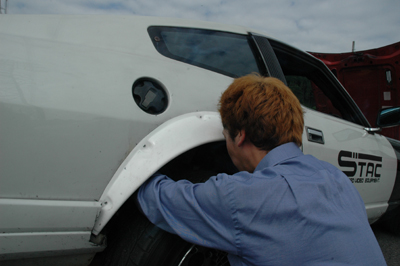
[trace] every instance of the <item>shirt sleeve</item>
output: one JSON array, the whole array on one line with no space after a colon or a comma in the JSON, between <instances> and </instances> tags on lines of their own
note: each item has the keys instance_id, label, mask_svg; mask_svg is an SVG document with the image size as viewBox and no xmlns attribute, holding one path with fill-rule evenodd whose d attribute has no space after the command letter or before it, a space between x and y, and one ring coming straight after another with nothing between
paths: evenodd
<instances>
[{"instance_id":1,"label":"shirt sleeve","mask_svg":"<svg viewBox=\"0 0 400 266\"><path fill-rule=\"evenodd\" d=\"M143 212L151 222L163 229L171 233L177 234L182 238L189 242L199 245L226 251L232 254L237 254L236 243L236 233L233 204L232 189L227 181L228 175L222 174L210 178L207 182L194 184L187 180L181 180L176 182L164 175L156 174L141 186L138 192L137 197L138 201Z\"/></svg>"}]
</instances>

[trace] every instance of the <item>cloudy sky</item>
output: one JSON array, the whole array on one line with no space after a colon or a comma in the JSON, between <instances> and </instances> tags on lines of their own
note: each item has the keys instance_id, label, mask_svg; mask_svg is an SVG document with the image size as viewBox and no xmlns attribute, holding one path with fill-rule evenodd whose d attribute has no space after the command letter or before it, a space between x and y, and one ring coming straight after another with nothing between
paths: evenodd
<instances>
[{"instance_id":1,"label":"cloudy sky","mask_svg":"<svg viewBox=\"0 0 400 266\"><path fill-rule=\"evenodd\" d=\"M307 51L332 53L350 52L353 40L357 51L376 48L400 41L400 0L8 0L7 14L107 14L170 17L210 21L244 26L260 30L280 40ZM5 0L1 0L1 7L5 8Z\"/></svg>"}]
</instances>

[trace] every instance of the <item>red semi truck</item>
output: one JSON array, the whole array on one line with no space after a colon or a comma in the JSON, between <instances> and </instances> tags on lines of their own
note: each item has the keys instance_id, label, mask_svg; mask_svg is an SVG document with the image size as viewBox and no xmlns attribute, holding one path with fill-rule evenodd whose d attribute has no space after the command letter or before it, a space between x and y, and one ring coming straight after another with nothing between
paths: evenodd
<instances>
[{"instance_id":1,"label":"red semi truck","mask_svg":"<svg viewBox=\"0 0 400 266\"><path fill-rule=\"evenodd\" d=\"M336 54L309 52L309 53L323 61L342 84L355 101L368 120L372 127L376 127L376 118L379 111L384 108L400 105L400 41L386 46L375 49ZM381 133L386 136L399 140L400 136L399 127L385 128Z\"/></svg>"}]
</instances>

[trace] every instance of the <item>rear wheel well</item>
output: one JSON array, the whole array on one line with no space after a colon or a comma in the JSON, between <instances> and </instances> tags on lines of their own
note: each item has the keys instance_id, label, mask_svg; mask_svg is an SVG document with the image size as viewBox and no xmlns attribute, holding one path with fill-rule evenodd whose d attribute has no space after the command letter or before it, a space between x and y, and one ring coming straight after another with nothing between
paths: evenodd
<instances>
[{"instance_id":1,"label":"rear wheel well","mask_svg":"<svg viewBox=\"0 0 400 266\"><path fill-rule=\"evenodd\" d=\"M107 235L107 247L103 253L97 254L91 265L97 265L101 264L108 265L120 265L114 261L126 260L124 258L145 250L139 246L143 244L137 238L143 238L140 233L152 232L166 241L166 247L176 242L177 248L169 247L173 250L181 249L183 245L187 245L187 243L180 239L178 236L167 233L150 224L144 216L138 210L135 203L135 194L133 194L121 207L101 232L101 235ZM225 141L219 141L202 145L194 148L180 155L158 170L159 172L166 175L175 180L186 179L194 183L204 182L214 175L221 173L233 174L238 171L233 164L227 152ZM217 253L219 251L211 251L217 259L225 258L225 255L221 255ZM139 241L129 248L126 243L131 243L133 241ZM140 260L145 259L151 260L151 258L140 255ZM146 265L139 262L130 265ZM128 242L125 236L131 234ZM176 255L171 253L172 257Z\"/></svg>"},{"instance_id":2,"label":"rear wheel well","mask_svg":"<svg viewBox=\"0 0 400 266\"><path fill-rule=\"evenodd\" d=\"M225 141L220 141L202 145L188 151L175 158L159 170L159 172L166 175L175 180L186 179L194 183L202 182L206 181L210 177L219 173L234 174L237 170L230 158L227 151Z\"/></svg>"},{"instance_id":3,"label":"rear wheel well","mask_svg":"<svg viewBox=\"0 0 400 266\"><path fill-rule=\"evenodd\" d=\"M187 151L173 159L164 166L160 168L158 172L166 175L176 181L182 179L186 179L194 183L204 182L214 175L221 173L233 174L238 171L232 162L227 151L225 141L218 141L201 145ZM134 197L134 193L121 207L102 231L102 233L109 232L108 227L112 227L113 221L119 217L121 211L136 209Z\"/></svg>"}]
</instances>

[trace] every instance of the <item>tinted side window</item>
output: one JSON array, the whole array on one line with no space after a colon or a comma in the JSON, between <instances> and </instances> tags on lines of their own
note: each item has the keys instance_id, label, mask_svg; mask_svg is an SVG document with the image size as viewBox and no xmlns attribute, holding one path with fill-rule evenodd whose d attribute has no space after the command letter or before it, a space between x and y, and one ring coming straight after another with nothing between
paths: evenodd
<instances>
[{"instance_id":1,"label":"tinted side window","mask_svg":"<svg viewBox=\"0 0 400 266\"><path fill-rule=\"evenodd\" d=\"M346 115L341 113L346 111L343 109L342 111L338 109L318 86L311 80L304 76L288 75L290 76L285 76L287 80L288 86L292 90L299 100L301 104L309 108L331 115L342 118L346 118Z\"/></svg>"},{"instance_id":2,"label":"tinted side window","mask_svg":"<svg viewBox=\"0 0 400 266\"><path fill-rule=\"evenodd\" d=\"M250 45L250 41L248 36L208 30L171 27L149 27L148 31L154 45L158 52L167 57L210 70L233 77L239 77L254 72L260 72L258 65Z\"/></svg>"},{"instance_id":3,"label":"tinted side window","mask_svg":"<svg viewBox=\"0 0 400 266\"><path fill-rule=\"evenodd\" d=\"M269 40L273 48L286 78L288 86L298 98L302 105L329 115L342 118L342 119L365 126L370 126L365 118L361 113L355 103L343 89L323 63L303 52L287 46L279 42Z\"/></svg>"}]
</instances>

